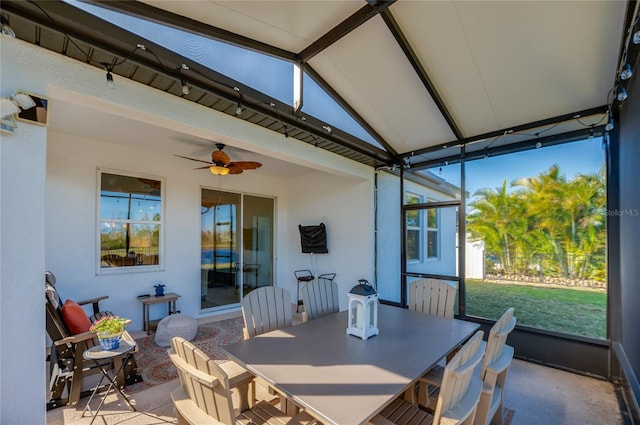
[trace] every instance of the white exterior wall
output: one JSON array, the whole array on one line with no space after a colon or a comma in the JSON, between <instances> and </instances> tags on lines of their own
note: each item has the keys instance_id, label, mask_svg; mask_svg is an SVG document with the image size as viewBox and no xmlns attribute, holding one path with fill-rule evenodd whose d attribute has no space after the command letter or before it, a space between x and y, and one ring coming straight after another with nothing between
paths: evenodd
<instances>
[{"instance_id":1,"label":"white exterior wall","mask_svg":"<svg viewBox=\"0 0 640 425\"><path fill-rule=\"evenodd\" d=\"M45 420L45 342L43 290L43 274L45 260L44 243L46 144L46 128L21 123L19 131L11 136L0 132L0 424L43 424Z\"/></svg>"},{"instance_id":2,"label":"white exterior wall","mask_svg":"<svg viewBox=\"0 0 640 425\"><path fill-rule=\"evenodd\" d=\"M52 121L65 112L56 108L56 102L62 101L153 124L157 127L182 131L185 135L211 139L228 138L236 141L238 147L309 167L309 173L289 180L261 175L260 170L218 181L206 172L177 172L185 167L174 167L180 159L147 146L136 146L135 134L128 140L105 140L97 133L91 140L41 127L20 123L16 134L3 137L1 146L0 261L0 368L2 423L45 423L45 338L43 302L43 272L48 269L56 274L61 297L77 300L104 294L109 295L103 307L133 320L132 330L141 329L141 309L136 294L152 292L152 283L161 282L168 286L164 290L181 293L178 308L184 313L198 317L200 301L200 191L202 187L276 197L276 258L275 281L295 294L294 269L309 267L306 255L300 254L298 224L312 224L323 220L328 227L329 253L318 260L318 272L335 272L344 295L361 277L372 279L372 189L373 169L292 139L284 140L282 135L119 77L115 91L105 87L103 71L11 38L2 37L2 57L11 59L0 64L2 83L0 95L9 96L18 88L49 97ZM96 171L98 167L146 174L163 178L165 183L164 212L164 270L157 272L96 275Z\"/></svg>"},{"instance_id":3,"label":"white exterior wall","mask_svg":"<svg viewBox=\"0 0 640 425\"><path fill-rule=\"evenodd\" d=\"M341 311L347 308L347 292L357 284L358 279L373 280L373 259L372 255L373 237L371 230L373 226L372 181L349 180L317 173L311 173L295 180L291 183L286 228L282 233L288 235L285 242L289 254L286 274L281 276L279 285L287 288L295 298L297 286L293 271L301 269L309 269L315 274L336 273L335 281L338 285L341 294L339 299ZM326 225L328 254L302 254L298 225L315 225L322 222Z\"/></svg>"}]
</instances>

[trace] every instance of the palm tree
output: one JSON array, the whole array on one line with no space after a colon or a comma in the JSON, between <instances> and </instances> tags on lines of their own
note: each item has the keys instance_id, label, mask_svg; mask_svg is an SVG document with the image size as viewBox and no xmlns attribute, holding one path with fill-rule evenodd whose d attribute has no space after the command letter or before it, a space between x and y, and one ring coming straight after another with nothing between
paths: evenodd
<instances>
[{"instance_id":1,"label":"palm tree","mask_svg":"<svg viewBox=\"0 0 640 425\"><path fill-rule=\"evenodd\" d=\"M475 200L468 204L473 210L467 217L467 229L475 240L482 239L488 252L497 256L505 273L511 273L513 264L512 253L514 246L513 233L519 223L517 217L519 208L517 199L508 193L506 178L501 186L494 189L485 188L480 189L474 193Z\"/></svg>"}]
</instances>

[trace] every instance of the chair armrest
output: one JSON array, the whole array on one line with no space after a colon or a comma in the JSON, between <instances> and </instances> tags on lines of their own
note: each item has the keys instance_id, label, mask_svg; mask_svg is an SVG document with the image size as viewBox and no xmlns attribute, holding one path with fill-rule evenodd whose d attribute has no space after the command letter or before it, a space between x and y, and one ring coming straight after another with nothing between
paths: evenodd
<instances>
[{"instance_id":1,"label":"chair armrest","mask_svg":"<svg viewBox=\"0 0 640 425\"><path fill-rule=\"evenodd\" d=\"M97 336L93 332L89 331L78 334L69 336L54 342L56 346L67 344L67 343L76 344L80 342L90 340Z\"/></svg>"},{"instance_id":2,"label":"chair armrest","mask_svg":"<svg viewBox=\"0 0 640 425\"><path fill-rule=\"evenodd\" d=\"M76 302L80 305L84 305L91 304L93 305L93 314L98 314L99 312L99 301L109 298L108 294L101 296L85 300L79 301Z\"/></svg>"},{"instance_id":3,"label":"chair armrest","mask_svg":"<svg viewBox=\"0 0 640 425\"><path fill-rule=\"evenodd\" d=\"M502 353L499 358L489 365L487 367L488 371L490 369L497 374L501 373L507 368L508 368L513 358L514 352L514 348L508 345L505 345Z\"/></svg>"}]
</instances>

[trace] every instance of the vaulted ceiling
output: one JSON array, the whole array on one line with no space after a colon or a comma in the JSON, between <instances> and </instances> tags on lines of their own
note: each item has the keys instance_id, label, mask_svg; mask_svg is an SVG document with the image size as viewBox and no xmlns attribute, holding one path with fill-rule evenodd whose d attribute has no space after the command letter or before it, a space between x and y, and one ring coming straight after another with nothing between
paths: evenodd
<instances>
[{"instance_id":1,"label":"vaulted ceiling","mask_svg":"<svg viewBox=\"0 0 640 425\"><path fill-rule=\"evenodd\" d=\"M459 154L463 144L470 153L568 132L583 134L606 123L620 64L620 51L626 26L637 2L607 1L197 1L147 0L143 1L93 1L89 2L279 57L300 66L372 135L382 149L339 129L326 133L321 120L301 116L292 106L276 102L276 109L264 103L262 94L211 70L187 75L197 90L186 98L234 115L237 96L230 87L242 87L250 113L239 117L372 166L396 164L403 160L418 165ZM78 44L92 48L92 62L113 63L129 54L129 60L113 72L182 97L178 81L142 52L129 53L137 37L61 2L2 2L3 13L7 12L18 37L89 63L66 36L74 37ZM159 59L179 67L185 59L156 45Z\"/></svg>"}]
</instances>

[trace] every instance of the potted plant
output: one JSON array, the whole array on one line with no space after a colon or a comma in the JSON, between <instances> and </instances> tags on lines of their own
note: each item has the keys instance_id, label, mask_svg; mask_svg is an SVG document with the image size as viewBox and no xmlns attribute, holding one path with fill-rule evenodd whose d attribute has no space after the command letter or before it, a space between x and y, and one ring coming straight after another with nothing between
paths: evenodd
<instances>
[{"instance_id":1,"label":"potted plant","mask_svg":"<svg viewBox=\"0 0 640 425\"><path fill-rule=\"evenodd\" d=\"M110 350L118 348L120 339L126 325L129 321L126 319L115 316L105 316L97 321L90 327L90 331L96 333L101 346L104 350Z\"/></svg>"}]
</instances>

